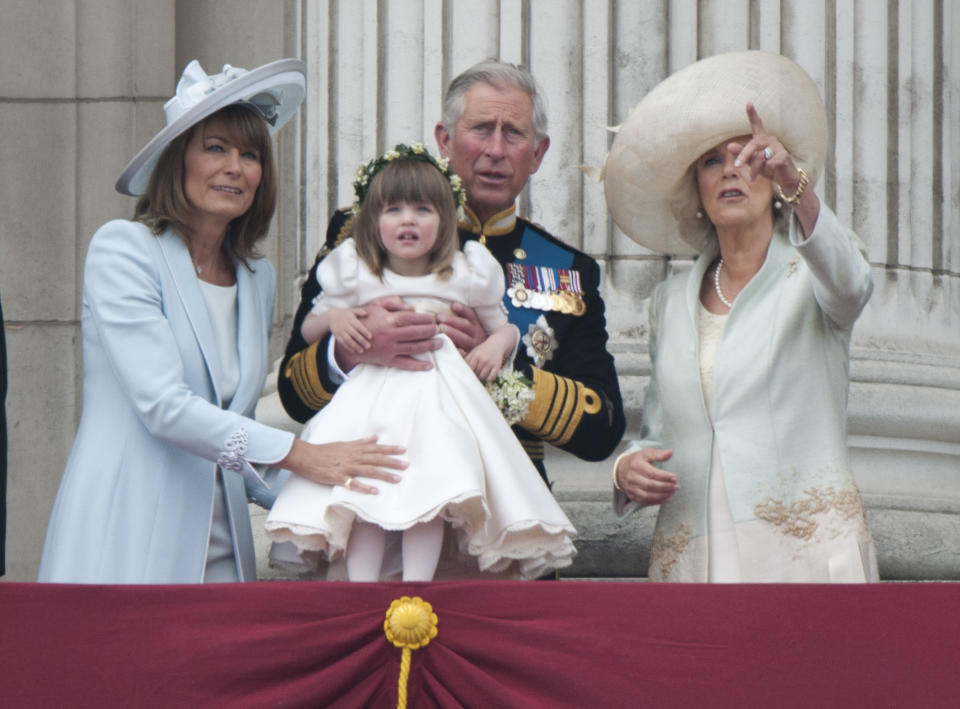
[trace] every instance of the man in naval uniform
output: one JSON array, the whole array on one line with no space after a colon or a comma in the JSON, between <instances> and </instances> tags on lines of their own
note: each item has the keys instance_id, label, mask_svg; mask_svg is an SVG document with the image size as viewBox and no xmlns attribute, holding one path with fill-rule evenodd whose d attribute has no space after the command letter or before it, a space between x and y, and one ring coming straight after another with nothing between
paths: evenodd
<instances>
[{"instance_id":1,"label":"man in naval uniform","mask_svg":"<svg viewBox=\"0 0 960 709\"><path fill-rule=\"evenodd\" d=\"M545 441L588 461L602 460L612 453L621 439L625 424L621 396L612 356L607 352L604 305L599 293L599 267L595 260L515 214L515 201L531 174L537 171L549 146L543 102L534 79L524 68L491 60L474 66L453 80L445 94L442 119L435 128L436 143L467 190L467 205L459 225L461 240L480 239L504 268L507 290L504 300L510 321L520 329L522 338L513 367L533 381L535 397L525 418L513 428L544 480L549 484L543 462ZM353 367L362 361L417 370L432 366L410 355L437 349L437 323L431 315L414 313L398 301L369 307L365 324L374 335L372 347L360 356L344 350L329 336L307 347L299 328L320 289L316 279L316 266L328 251L350 235L350 210L339 210L328 226L326 243L303 286L291 336L278 375L278 393L289 416L304 422L325 404ZM452 314L438 317L439 327L464 352L486 337L472 309L455 303Z\"/></svg>"}]
</instances>

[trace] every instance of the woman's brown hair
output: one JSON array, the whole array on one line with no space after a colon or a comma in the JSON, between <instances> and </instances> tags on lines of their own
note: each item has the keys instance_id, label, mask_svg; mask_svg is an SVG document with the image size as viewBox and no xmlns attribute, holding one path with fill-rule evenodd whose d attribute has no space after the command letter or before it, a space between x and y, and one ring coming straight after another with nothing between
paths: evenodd
<instances>
[{"instance_id":1,"label":"woman's brown hair","mask_svg":"<svg viewBox=\"0 0 960 709\"><path fill-rule=\"evenodd\" d=\"M192 207L185 193L184 174L184 156L188 144L197 131L203 131L211 121L218 120L227 132L228 139L245 149L256 151L260 156L261 178L251 206L246 212L229 223L223 246L232 257L246 264L247 259L260 257L255 244L266 235L276 204L276 177L270 136L264 120L253 108L239 104L232 104L216 112L174 139L162 152L152 173L145 193L137 202L133 219L148 225L156 235L169 227L187 241L190 237L190 219Z\"/></svg>"},{"instance_id":2,"label":"woman's brown hair","mask_svg":"<svg viewBox=\"0 0 960 709\"><path fill-rule=\"evenodd\" d=\"M398 202L421 203L432 204L439 214L439 225L436 243L430 254L428 269L442 279L448 279L452 272L451 265L454 255L459 249L459 240L457 230L457 208L450 182L434 165L426 161L400 157L390 162L374 176L361 205L352 230L358 254L372 272L381 277L387 263L388 255L379 234L379 218L385 207Z\"/></svg>"}]
</instances>

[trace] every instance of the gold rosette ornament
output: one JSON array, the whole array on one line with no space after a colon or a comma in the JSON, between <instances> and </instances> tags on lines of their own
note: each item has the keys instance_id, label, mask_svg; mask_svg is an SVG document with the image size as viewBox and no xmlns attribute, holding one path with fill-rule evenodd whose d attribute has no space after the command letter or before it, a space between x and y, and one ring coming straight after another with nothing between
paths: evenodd
<instances>
[{"instance_id":1,"label":"gold rosette ornament","mask_svg":"<svg viewBox=\"0 0 960 709\"><path fill-rule=\"evenodd\" d=\"M424 647L437 635L438 619L430 604L417 597L404 596L393 601L387 611L384 623L384 631L387 638L393 645L402 649L402 657L398 688L398 709L404 709L407 705L407 682L409 674L411 658L411 651Z\"/></svg>"}]
</instances>

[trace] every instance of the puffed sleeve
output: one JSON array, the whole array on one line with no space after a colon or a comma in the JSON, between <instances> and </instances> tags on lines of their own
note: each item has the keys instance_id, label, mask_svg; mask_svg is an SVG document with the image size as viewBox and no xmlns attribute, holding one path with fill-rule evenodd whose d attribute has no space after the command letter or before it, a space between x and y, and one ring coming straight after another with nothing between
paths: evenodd
<instances>
[{"instance_id":1,"label":"puffed sleeve","mask_svg":"<svg viewBox=\"0 0 960 709\"><path fill-rule=\"evenodd\" d=\"M496 259L485 246L476 241L469 241L462 247L469 271L469 288L465 304L473 308L487 333L507 323L507 316L502 303L505 290L505 282L502 268Z\"/></svg>"},{"instance_id":2,"label":"puffed sleeve","mask_svg":"<svg viewBox=\"0 0 960 709\"><path fill-rule=\"evenodd\" d=\"M353 239L348 239L332 250L324 260L320 262L316 271L316 277L321 291L314 301L313 312L320 312L329 308L347 308L360 306L357 290L360 261Z\"/></svg>"},{"instance_id":3,"label":"puffed sleeve","mask_svg":"<svg viewBox=\"0 0 960 709\"><path fill-rule=\"evenodd\" d=\"M91 240L84 268L84 301L114 377L145 427L155 437L252 479L259 479L251 464L273 464L286 456L293 442L293 435L258 423L237 413L224 410L193 392L186 381L184 363L176 336L164 311L164 293L158 263L161 258L157 238L139 224L117 220L102 226Z\"/></svg>"}]
</instances>

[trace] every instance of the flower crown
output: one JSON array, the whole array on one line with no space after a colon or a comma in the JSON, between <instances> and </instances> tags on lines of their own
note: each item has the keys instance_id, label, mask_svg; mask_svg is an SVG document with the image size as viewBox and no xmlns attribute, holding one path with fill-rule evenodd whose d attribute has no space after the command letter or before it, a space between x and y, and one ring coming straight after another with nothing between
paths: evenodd
<instances>
[{"instance_id":1,"label":"flower crown","mask_svg":"<svg viewBox=\"0 0 960 709\"><path fill-rule=\"evenodd\" d=\"M466 193L459 177L449 169L449 161L445 158L437 159L429 153L422 143L416 142L408 145L402 143L397 145L393 149L357 168L353 185L356 196L356 200L352 207L352 211L355 215L359 210L368 190L370 184L376 174L388 164L393 161L402 158L422 161L434 165L449 181L458 208L463 206L466 202Z\"/></svg>"}]
</instances>

